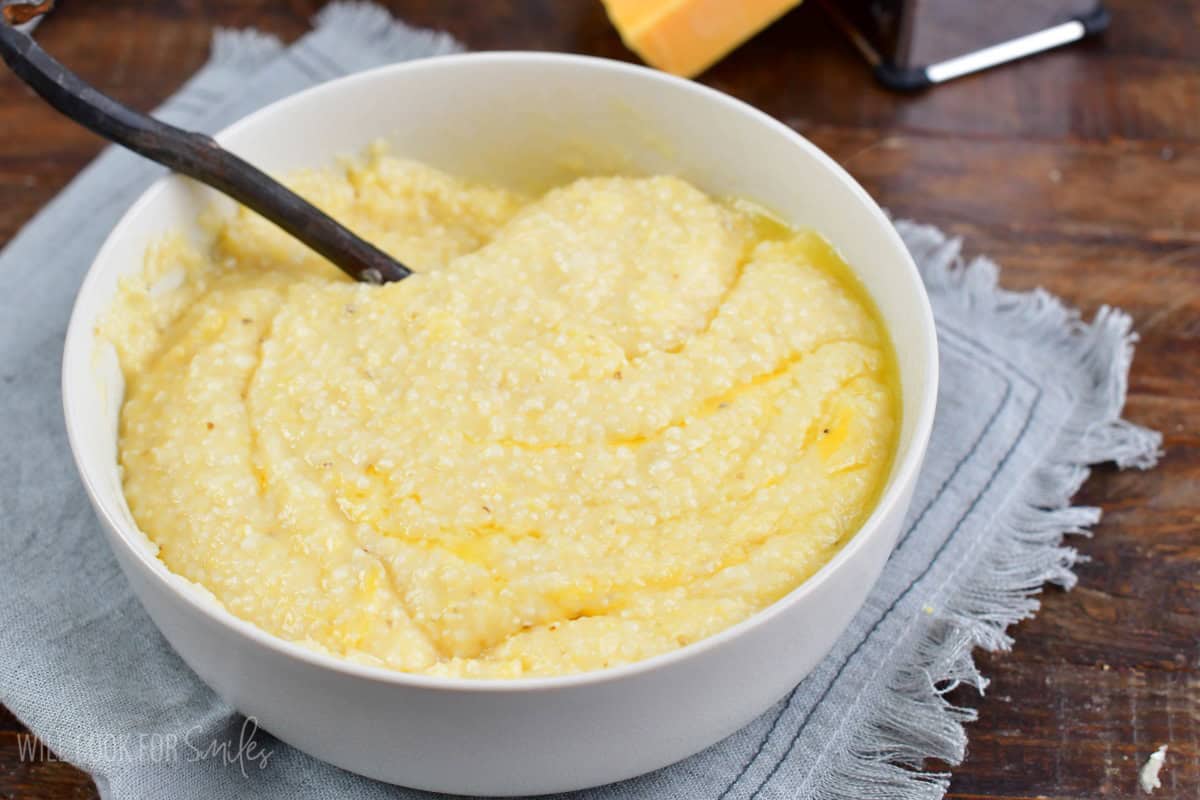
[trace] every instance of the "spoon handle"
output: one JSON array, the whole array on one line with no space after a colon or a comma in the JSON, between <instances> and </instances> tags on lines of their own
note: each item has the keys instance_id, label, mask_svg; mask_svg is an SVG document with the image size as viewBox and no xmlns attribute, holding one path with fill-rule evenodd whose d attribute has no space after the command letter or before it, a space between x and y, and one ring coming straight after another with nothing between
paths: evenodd
<instances>
[{"instance_id":1,"label":"spoon handle","mask_svg":"<svg viewBox=\"0 0 1200 800\"><path fill-rule=\"evenodd\" d=\"M355 279L376 284L400 280L411 274L410 270L260 170L218 145L209 135L183 130L129 108L92 87L50 56L29 36L13 26L21 18L9 15L8 11L22 6L8 6L0 23L0 56L21 79L58 111L103 137L156 162L219 190L284 229Z\"/></svg>"}]
</instances>

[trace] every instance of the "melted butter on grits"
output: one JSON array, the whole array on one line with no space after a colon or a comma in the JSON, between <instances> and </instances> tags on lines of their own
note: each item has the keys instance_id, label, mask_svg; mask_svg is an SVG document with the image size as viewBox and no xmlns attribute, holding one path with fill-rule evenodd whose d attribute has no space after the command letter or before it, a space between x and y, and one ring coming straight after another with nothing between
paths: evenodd
<instances>
[{"instance_id":1,"label":"melted butter on grits","mask_svg":"<svg viewBox=\"0 0 1200 800\"><path fill-rule=\"evenodd\" d=\"M674 177L582 179L535 199L468 182L376 152L339 170L300 174L291 183L329 212L418 271L406 281L380 287L356 284L266 222L245 211L213 224L214 240L199 249L174 236L150 249L145 273L125 281L100 333L115 344L128 382L118 441L125 493L134 517L170 570L205 587L233 613L283 638L356 661L426 674L477 677L565 674L641 660L716 633L782 597L827 562L868 515L890 468L898 427L898 391L890 345L869 300L831 248L817 234L792 231L744 203L716 201Z\"/></svg>"}]
</instances>

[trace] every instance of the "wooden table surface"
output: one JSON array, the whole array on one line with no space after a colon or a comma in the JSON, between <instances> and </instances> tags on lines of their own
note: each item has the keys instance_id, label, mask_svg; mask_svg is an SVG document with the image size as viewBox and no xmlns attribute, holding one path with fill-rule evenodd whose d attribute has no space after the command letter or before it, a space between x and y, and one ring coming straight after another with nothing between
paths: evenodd
<instances>
[{"instance_id":1,"label":"wooden table surface","mask_svg":"<svg viewBox=\"0 0 1200 800\"><path fill-rule=\"evenodd\" d=\"M701 78L773 114L823 147L897 215L935 223L965 238L969 251L990 254L1002 264L1004 284L1015 289L1043 286L1091 314L1104 303L1131 311L1141 336L1130 384L1127 417L1165 433L1165 457L1149 473L1098 468L1078 499L1107 512L1093 539L1075 542L1092 560L1078 567L1080 586L1069 593L1049 590L1038 618L1017 626L1014 652L979 656L992 685L984 699L964 693L958 699L978 707L982 719L971 726L968 760L954 770L951 798L1134 798L1137 768L1157 745L1171 745L1157 798L1200 798L1200 0L1111 0L1113 27L1100 39L909 97L882 92L815 3L802 5ZM137 108L152 109L204 62L214 26L254 26L290 40L303 33L320 0L66 0L37 33L43 44L91 81ZM409 23L448 30L474 49L537 49L575 51L631 60L594 0L397 0L386 4ZM58 117L4 72L0 77L0 241L6 241L101 149L99 141ZM21 724L0 707L0 798L89 798L97 795L88 777L62 762L20 759Z\"/></svg>"}]
</instances>

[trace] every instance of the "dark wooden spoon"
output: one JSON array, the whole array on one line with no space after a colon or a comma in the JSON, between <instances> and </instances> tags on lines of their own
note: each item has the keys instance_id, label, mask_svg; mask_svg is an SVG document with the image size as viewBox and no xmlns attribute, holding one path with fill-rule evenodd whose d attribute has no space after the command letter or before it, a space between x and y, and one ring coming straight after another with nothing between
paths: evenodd
<instances>
[{"instance_id":1,"label":"dark wooden spoon","mask_svg":"<svg viewBox=\"0 0 1200 800\"><path fill-rule=\"evenodd\" d=\"M42 50L30 36L15 27L50 11L54 1L5 5L0 23L0 54L9 67L55 109L101 136L147 158L219 190L282 228L355 279L376 284L401 280L412 273L409 269L381 250L362 239L304 199L241 158L221 148L210 136L184 130L132 110L92 87Z\"/></svg>"}]
</instances>

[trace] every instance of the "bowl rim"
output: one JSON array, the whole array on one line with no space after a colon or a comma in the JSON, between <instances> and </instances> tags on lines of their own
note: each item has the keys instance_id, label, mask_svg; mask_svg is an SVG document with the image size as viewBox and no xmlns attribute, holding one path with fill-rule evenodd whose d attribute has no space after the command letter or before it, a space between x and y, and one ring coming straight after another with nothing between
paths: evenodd
<instances>
[{"instance_id":1,"label":"bowl rim","mask_svg":"<svg viewBox=\"0 0 1200 800\"><path fill-rule=\"evenodd\" d=\"M64 417L71 452L81 480L99 517L120 543L165 591L175 596L212 623L230 629L262 647L312 666L377 683L440 691L521 693L602 684L664 669L721 646L766 623L813 592L861 550L896 507L921 466L932 428L939 377L937 340L931 304L914 261L886 214L853 177L828 155L795 130L748 103L702 84L631 63L578 54L516 51L489 51L442 55L385 65L317 84L264 106L221 130L213 137L219 142L264 118L356 82L376 80L382 75L419 73L465 62L530 63L551 67L564 64L620 73L664 84L676 91L694 92L729 113L744 115L782 135L841 179L865 206L901 256L901 266L918 289L919 308L914 310L921 326L926 367L925 393L917 410L911 441L896 457L890 481L868 517L831 560L785 595L728 628L679 648L627 664L562 675L503 678L445 677L358 663L279 637L233 614L218 601L203 598L178 584L187 579L174 573L152 551L138 543L82 458L80 423L74 409L82 395L74 388L82 378L69 368L81 359L75 353L88 342L85 332L91 321L83 319L80 300L95 290L101 265L135 218L181 176L172 173L156 179L123 214L96 253L76 295L65 339L61 382Z\"/></svg>"}]
</instances>

